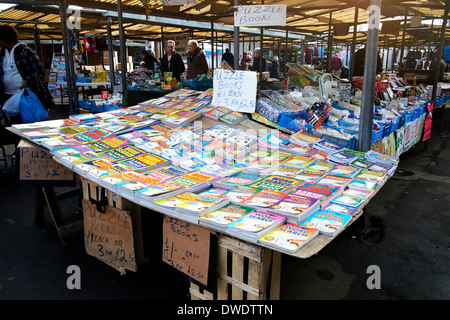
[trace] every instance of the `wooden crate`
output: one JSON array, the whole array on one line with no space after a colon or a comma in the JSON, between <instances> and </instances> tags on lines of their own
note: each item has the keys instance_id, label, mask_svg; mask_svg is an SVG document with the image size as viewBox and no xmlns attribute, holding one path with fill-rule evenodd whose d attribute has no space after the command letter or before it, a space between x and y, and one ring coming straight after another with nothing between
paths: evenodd
<instances>
[{"instance_id":1,"label":"wooden crate","mask_svg":"<svg viewBox=\"0 0 450 320\"><path fill-rule=\"evenodd\" d=\"M116 263L110 265L122 273L126 273L129 271L137 271L137 268L145 262L146 258L144 253L143 234L141 219L141 206L112 192L93 182L83 178L81 178L83 194L83 199L88 200L100 201L102 193L106 192L107 205L114 208L128 211L131 216L132 224L133 239L135 262L136 267L130 268L126 268Z\"/></svg>"},{"instance_id":2,"label":"wooden crate","mask_svg":"<svg viewBox=\"0 0 450 320\"><path fill-rule=\"evenodd\" d=\"M230 237L222 235L218 238L217 251L217 288L215 293L210 292L191 282L190 291L192 301L193 300L279 300L280 290L281 253L276 251Z\"/></svg>"}]
</instances>

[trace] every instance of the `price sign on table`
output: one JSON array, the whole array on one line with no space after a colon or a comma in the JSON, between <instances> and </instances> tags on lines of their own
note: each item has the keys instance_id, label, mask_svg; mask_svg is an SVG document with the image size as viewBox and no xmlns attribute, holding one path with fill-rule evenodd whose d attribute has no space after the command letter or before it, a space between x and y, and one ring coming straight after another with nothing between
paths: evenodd
<instances>
[{"instance_id":1,"label":"price sign on table","mask_svg":"<svg viewBox=\"0 0 450 320\"><path fill-rule=\"evenodd\" d=\"M165 215L163 221L163 252L162 257L163 261L182 272L186 274L193 279L207 286L210 254L210 232L206 229L172 217Z\"/></svg>"},{"instance_id":2,"label":"price sign on table","mask_svg":"<svg viewBox=\"0 0 450 320\"><path fill-rule=\"evenodd\" d=\"M210 105L217 107L222 106L233 110L234 111L246 113L255 113L257 88L257 73L253 71L236 71L221 69L215 69L213 79L213 99Z\"/></svg>"}]
</instances>

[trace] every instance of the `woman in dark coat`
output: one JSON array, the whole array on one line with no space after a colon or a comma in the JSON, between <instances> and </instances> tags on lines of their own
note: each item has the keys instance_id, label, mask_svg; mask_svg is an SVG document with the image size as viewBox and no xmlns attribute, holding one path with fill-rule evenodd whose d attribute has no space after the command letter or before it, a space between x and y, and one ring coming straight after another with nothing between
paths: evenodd
<instances>
[{"instance_id":1,"label":"woman in dark coat","mask_svg":"<svg viewBox=\"0 0 450 320\"><path fill-rule=\"evenodd\" d=\"M190 79L195 79L198 75L205 74L209 71L205 53L198 45L197 41L191 39L188 43L188 49L189 49L187 57L187 63L188 67L187 72L187 79L192 80Z\"/></svg>"}]
</instances>

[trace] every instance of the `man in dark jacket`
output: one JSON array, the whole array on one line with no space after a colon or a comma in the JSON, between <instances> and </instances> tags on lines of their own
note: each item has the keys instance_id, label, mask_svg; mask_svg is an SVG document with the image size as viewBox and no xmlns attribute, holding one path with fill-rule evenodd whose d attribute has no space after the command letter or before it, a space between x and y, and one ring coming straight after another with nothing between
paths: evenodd
<instances>
[{"instance_id":1,"label":"man in dark jacket","mask_svg":"<svg viewBox=\"0 0 450 320\"><path fill-rule=\"evenodd\" d=\"M227 48L225 51L225 52L222 57L222 61L224 61L228 63L233 69L234 67L234 55L229 51L231 50Z\"/></svg>"},{"instance_id":2,"label":"man in dark jacket","mask_svg":"<svg viewBox=\"0 0 450 320\"><path fill-rule=\"evenodd\" d=\"M266 63L265 59L261 56L261 52L259 48L258 48L254 50L254 55L253 64L250 68L251 71L262 72L266 71ZM260 60L262 60L262 67L260 70Z\"/></svg>"},{"instance_id":3,"label":"man in dark jacket","mask_svg":"<svg viewBox=\"0 0 450 320\"><path fill-rule=\"evenodd\" d=\"M188 40L188 55L187 64L188 62L187 79L195 79L199 75L203 74L207 74L209 70L207 62L205 53L198 45L197 41L193 40Z\"/></svg>"},{"instance_id":4,"label":"man in dark jacket","mask_svg":"<svg viewBox=\"0 0 450 320\"><path fill-rule=\"evenodd\" d=\"M172 72L172 78L176 78L180 83L181 79L181 75L185 70L185 65L181 56L178 52L175 51L175 42L172 40L167 40L167 51L161 59L160 64L160 68L162 73L167 72Z\"/></svg>"},{"instance_id":5,"label":"man in dark jacket","mask_svg":"<svg viewBox=\"0 0 450 320\"><path fill-rule=\"evenodd\" d=\"M154 70L154 69L159 67L160 66L160 62L156 59L153 53L146 50L143 50L142 52L142 56L145 69L146 68L149 70Z\"/></svg>"}]
</instances>

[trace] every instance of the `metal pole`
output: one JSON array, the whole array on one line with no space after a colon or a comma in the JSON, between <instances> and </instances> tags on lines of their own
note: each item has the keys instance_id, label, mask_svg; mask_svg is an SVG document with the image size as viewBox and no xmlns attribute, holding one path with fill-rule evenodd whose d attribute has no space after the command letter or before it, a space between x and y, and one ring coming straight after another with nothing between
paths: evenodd
<instances>
[{"instance_id":1,"label":"metal pole","mask_svg":"<svg viewBox=\"0 0 450 320\"><path fill-rule=\"evenodd\" d=\"M127 84L126 80L127 76L127 70L126 53L124 33L122 14L122 5L121 0L117 0L117 9L118 17L119 31L120 51L122 82L122 94L125 94L127 88Z\"/></svg>"},{"instance_id":2,"label":"metal pole","mask_svg":"<svg viewBox=\"0 0 450 320\"><path fill-rule=\"evenodd\" d=\"M214 61L215 56L214 53L214 24L212 20L211 23L211 37L210 41L211 45L211 66L213 73L214 71L215 66Z\"/></svg>"},{"instance_id":3,"label":"metal pole","mask_svg":"<svg viewBox=\"0 0 450 320\"><path fill-rule=\"evenodd\" d=\"M353 28L354 26L353 35L353 39L351 45L351 52L350 59L351 59L349 64L350 68L349 73L349 80L352 81L354 72L354 62L356 47L357 25L358 27L358 9L359 11L358 4L355 6L354 21Z\"/></svg>"},{"instance_id":4,"label":"metal pole","mask_svg":"<svg viewBox=\"0 0 450 320\"><path fill-rule=\"evenodd\" d=\"M35 45L35 49L36 53L40 59L42 63L44 63L43 58L41 45L40 38L40 31L36 23L33 32L34 41Z\"/></svg>"},{"instance_id":5,"label":"metal pole","mask_svg":"<svg viewBox=\"0 0 450 320\"><path fill-rule=\"evenodd\" d=\"M113 94L114 92L115 78L114 57L113 51L114 45L112 39L111 27L112 23L112 18L108 16L107 25L107 34L108 44L109 64L109 73L111 85L110 88L110 93Z\"/></svg>"},{"instance_id":6,"label":"metal pole","mask_svg":"<svg viewBox=\"0 0 450 320\"><path fill-rule=\"evenodd\" d=\"M359 127L358 146L359 151L368 152L371 148L372 131L373 121L373 112L376 80L378 47L379 29L379 23L381 8L381 0L371 0L371 4L368 9L369 13L369 19L368 23L369 27L366 46L364 72L364 78L362 92L362 99L360 119Z\"/></svg>"},{"instance_id":7,"label":"metal pole","mask_svg":"<svg viewBox=\"0 0 450 320\"><path fill-rule=\"evenodd\" d=\"M433 83L432 93L432 97L431 99L433 102L436 98L436 96L437 84L439 80L439 76L441 67L441 63L440 62L442 58L444 50L445 36L447 23L448 21L448 13L450 4L450 0L446 0L446 4L444 12L443 21L441 28L440 35L440 39L439 44L436 61L436 65Z\"/></svg>"},{"instance_id":8,"label":"metal pole","mask_svg":"<svg viewBox=\"0 0 450 320\"><path fill-rule=\"evenodd\" d=\"M239 51L240 53L239 42L240 34L239 27L234 26L234 69L237 70L239 69ZM239 0L234 0L234 5L235 7L239 6Z\"/></svg>"},{"instance_id":9,"label":"metal pole","mask_svg":"<svg viewBox=\"0 0 450 320\"><path fill-rule=\"evenodd\" d=\"M67 4L66 0L62 0L60 6L61 28L62 35L63 41L64 54L66 63L66 74L68 94L69 104L69 114L77 114L76 108L75 95L77 92L75 86L75 92L72 79L74 79L73 74L73 60L70 54L67 33Z\"/></svg>"},{"instance_id":10,"label":"metal pole","mask_svg":"<svg viewBox=\"0 0 450 320\"><path fill-rule=\"evenodd\" d=\"M404 49L405 43L406 28L407 18L407 12L405 12L405 14L403 26L402 35L401 50L400 57L399 66L401 66L401 69L405 69L405 67L403 64Z\"/></svg>"},{"instance_id":11,"label":"metal pole","mask_svg":"<svg viewBox=\"0 0 450 320\"><path fill-rule=\"evenodd\" d=\"M331 69L332 48L332 36L331 32L332 22L332 12L330 12L329 17L329 21L328 38L328 42L327 47L328 45L327 52L328 50L327 57L327 72L330 68Z\"/></svg>"}]
</instances>

